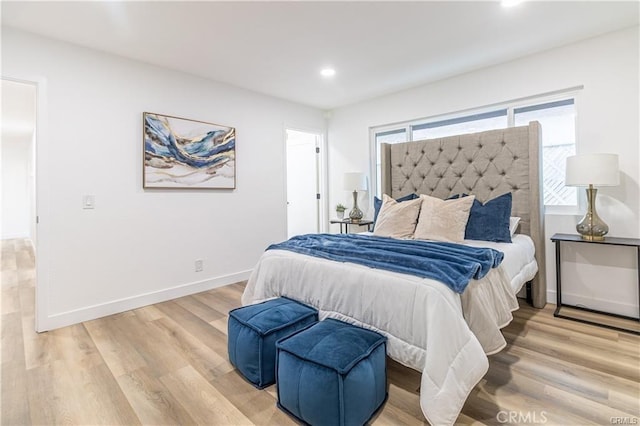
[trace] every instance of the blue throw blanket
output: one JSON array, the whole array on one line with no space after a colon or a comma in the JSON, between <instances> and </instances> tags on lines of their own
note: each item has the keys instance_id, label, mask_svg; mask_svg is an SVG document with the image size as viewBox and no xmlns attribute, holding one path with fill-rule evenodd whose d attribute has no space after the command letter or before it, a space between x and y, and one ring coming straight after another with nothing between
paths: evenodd
<instances>
[{"instance_id":1,"label":"blue throw blanket","mask_svg":"<svg viewBox=\"0 0 640 426\"><path fill-rule=\"evenodd\" d=\"M458 293L462 293L472 278L479 279L485 276L491 269L497 267L502 261L505 254L495 249L471 247L453 243L411 240L399 240L390 238L355 234L309 234L296 236L287 241L269 246L267 250L286 250L340 262L349 262L364 265L369 267L434 279L442 282Z\"/></svg>"}]
</instances>

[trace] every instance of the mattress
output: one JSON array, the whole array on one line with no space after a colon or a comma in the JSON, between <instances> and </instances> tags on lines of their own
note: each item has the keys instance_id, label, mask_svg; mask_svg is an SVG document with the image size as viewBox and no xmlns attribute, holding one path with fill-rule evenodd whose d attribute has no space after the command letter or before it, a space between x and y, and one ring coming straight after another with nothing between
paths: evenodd
<instances>
[{"instance_id":1,"label":"mattress","mask_svg":"<svg viewBox=\"0 0 640 426\"><path fill-rule=\"evenodd\" d=\"M517 294L525 283L533 279L538 270L538 266L535 257L535 249L533 241L528 235L516 234L512 238L512 243L501 243L471 240L465 240L463 244L478 247L489 247L500 251L504 253L504 258L502 265L506 274L510 281L514 294Z\"/></svg>"}]
</instances>

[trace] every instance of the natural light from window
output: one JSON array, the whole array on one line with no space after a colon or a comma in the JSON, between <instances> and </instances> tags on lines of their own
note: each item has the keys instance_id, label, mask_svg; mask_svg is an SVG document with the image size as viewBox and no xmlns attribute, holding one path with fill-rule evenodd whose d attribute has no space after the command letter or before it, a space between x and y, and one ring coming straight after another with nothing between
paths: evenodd
<instances>
[{"instance_id":1,"label":"natural light from window","mask_svg":"<svg viewBox=\"0 0 640 426\"><path fill-rule=\"evenodd\" d=\"M514 109L515 126L527 125L531 121L539 121L542 126L544 205L567 206L577 206L577 192L575 187L564 186L566 158L575 154L575 105L573 99L564 100Z\"/></svg>"},{"instance_id":2,"label":"natural light from window","mask_svg":"<svg viewBox=\"0 0 640 426\"><path fill-rule=\"evenodd\" d=\"M478 114L457 119L452 119L439 121L412 126L412 140L430 139L455 135L479 132L494 129L508 127L507 114L507 110L505 110L494 111L482 114Z\"/></svg>"},{"instance_id":3,"label":"natural light from window","mask_svg":"<svg viewBox=\"0 0 640 426\"><path fill-rule=\"evenodd\" d=\"M576 121L575 102L573 96L550 102L532 101L526 104L512 104L486 112L471 114L467 113L443 119L426 119L372 129L376 160L375 177L377 197L381 197L381 168L380 143L395 143L428 139L509 127L526 125L531 121L540 121L542 128L543 182L544 205L549 206L577 206L577 193L575 188L564 186L565 163L567 157L575 154L575 137Z\"/></svg>"}]
</instances>

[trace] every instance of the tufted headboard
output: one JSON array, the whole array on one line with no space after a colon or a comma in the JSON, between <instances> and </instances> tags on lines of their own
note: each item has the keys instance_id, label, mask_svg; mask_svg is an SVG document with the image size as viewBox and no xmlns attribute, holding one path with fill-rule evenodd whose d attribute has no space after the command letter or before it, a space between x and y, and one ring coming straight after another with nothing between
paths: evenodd
<instances>
[{"instance_id":1,"label":"tufted headboard","mask_svg":"<svg viewBox=\"0 0 640 426\"><path fill-rule=\"evenodd\" d=\"M431 195L443 199L455 194L466 193L474 194L480 202L484 202L509 191L513 195L512 216L521 217L519 232L529 235L534 242L539 270L531 285L533 306L542 308L546 303L544 220L541 175L541 131L539 122L532 122L527 126L523 126L421 141L381 145L381 172L382 192L396 198L412 193Z\"/></svg>"}]
</instances>

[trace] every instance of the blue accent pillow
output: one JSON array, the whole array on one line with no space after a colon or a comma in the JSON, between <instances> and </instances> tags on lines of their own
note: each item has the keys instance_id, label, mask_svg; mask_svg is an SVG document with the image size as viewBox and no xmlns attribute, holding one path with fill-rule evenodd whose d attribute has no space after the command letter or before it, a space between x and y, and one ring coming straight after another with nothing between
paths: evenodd
<instances>
[{"instance_id":1,"label":"blue accent pillow","mask_svg":"<svg viewBox=\"0 0 640 426\"><path fill-rule=\"evenodd\" d=\"M382 205L382 200L376 196L375 198L374 196L374 219L373 217L374 226L375 228L375 223ZM406 201L413 200L420 197L416 194L414 193L401 197L395 200L398 202L401 202Z\"/></svg>"},{"instance_id":2,"label":"blue accent pillow","mask_svg":"<svg viewBox=\"0 0 640 426\"><path fill-rule=\"evenodd\" d=\"M483 204L476 199L473 203L465 231L465 239L498 242L512 243L509 226L512 204L512 193L506 193ZM466 196L466 194L462 194L461 196ZM453 197L458 198L459 196L453 196Z\"/></svg>"}]
</instances>

